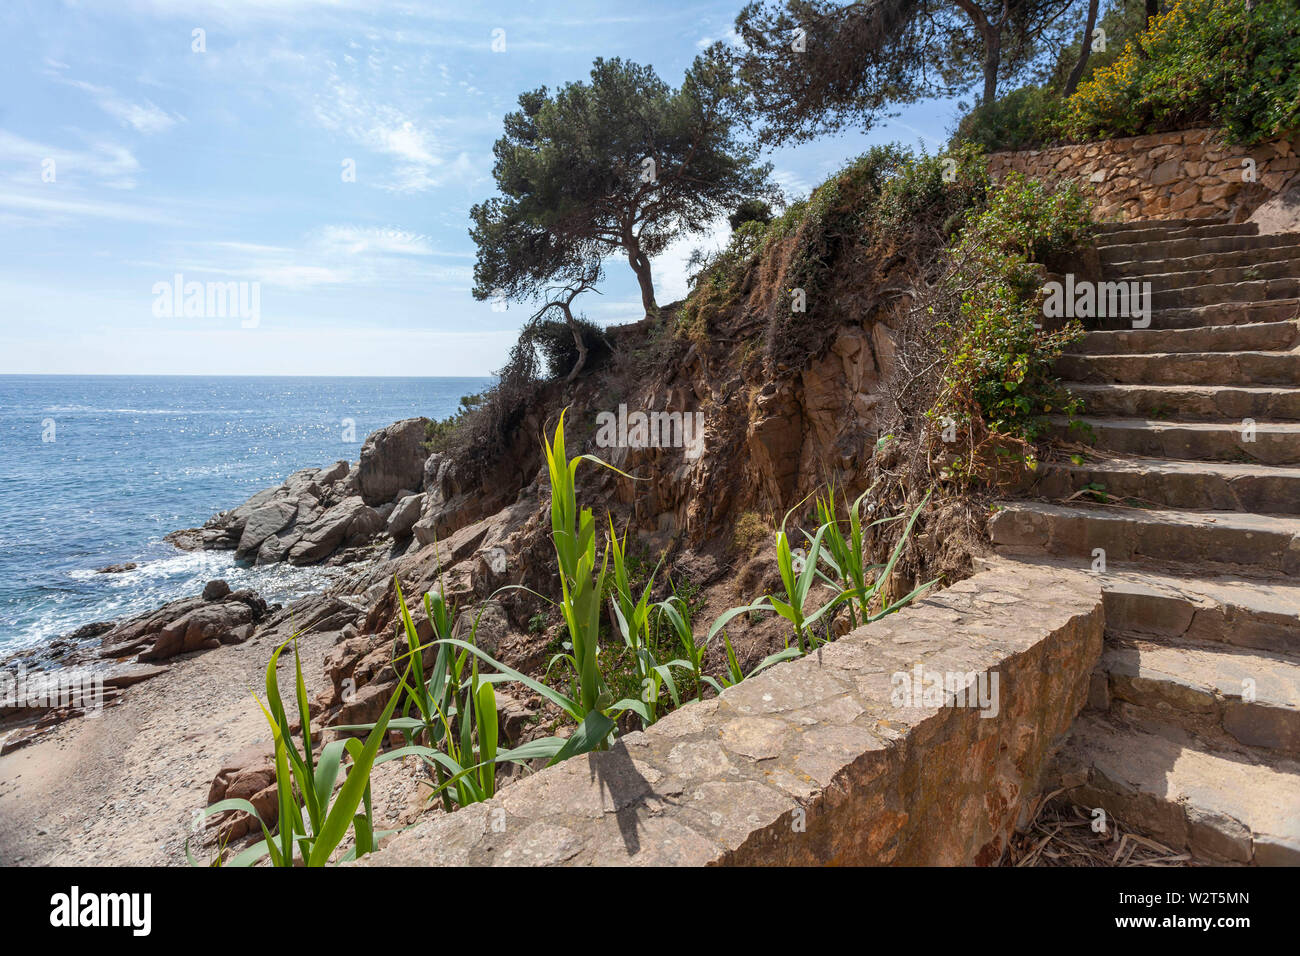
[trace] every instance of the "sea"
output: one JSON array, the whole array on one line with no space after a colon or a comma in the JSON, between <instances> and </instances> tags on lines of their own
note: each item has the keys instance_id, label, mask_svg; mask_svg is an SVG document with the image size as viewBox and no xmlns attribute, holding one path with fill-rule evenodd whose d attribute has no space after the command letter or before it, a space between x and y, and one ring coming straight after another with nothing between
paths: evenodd
<instances>
[{"instance_id":1,"label":"sea","mask_svg":"<svg viewBox=\"0 0 1300 956\"><path fill-rule=\"evenodd\" d=\"M251 587L271 602L282 602L318 589L338 571L326 568L236 567L232 552L181 552L162 539L169 531L194 527L302 468L324 466L341 459L356 462L366 435L397 420L419 415L442 419L457 410L461 396L481 392L494 381L488 378L109 376L8 376L0 380L0 656L48 641L90 622L121 618L200 591L207 580L223 577L234 588ZM97 573L98 568L130 562L139 566L123 573Z\"/></svg>"}]
</instances>

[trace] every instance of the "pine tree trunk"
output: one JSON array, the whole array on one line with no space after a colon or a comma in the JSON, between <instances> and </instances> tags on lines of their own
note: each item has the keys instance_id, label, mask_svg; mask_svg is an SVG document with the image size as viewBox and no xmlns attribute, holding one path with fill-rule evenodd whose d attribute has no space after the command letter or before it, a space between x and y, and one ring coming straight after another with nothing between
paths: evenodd
<instances>
[{"instance_id":1,"label":"pine tree trunk","mask_svg":"<svg viewBox=\"0 0 1300 956\"><path fill-rule=\"evenodd\" d=\"M640 288L646 318L656 318L658 314L658 308L655 299L651 267L649 259L641 252L639 244L634 237L629 236L625 244L629 262L636 275Z\"/></svg>"},{"instance_id":2,"label":"pine tree trunk","mask_svg":"<svg viewBox=\"0 0 1300 956\"><path fill-rule=\"evenodd\" d=\"M1089 58L1091 50L1092 36L1096 23L1098 12L1099 0L1090 0L1082 47L1078 58L1069 76L1063 95L1067 97L1074 93L1077 88Z\"/></svg>"}]
</instances>

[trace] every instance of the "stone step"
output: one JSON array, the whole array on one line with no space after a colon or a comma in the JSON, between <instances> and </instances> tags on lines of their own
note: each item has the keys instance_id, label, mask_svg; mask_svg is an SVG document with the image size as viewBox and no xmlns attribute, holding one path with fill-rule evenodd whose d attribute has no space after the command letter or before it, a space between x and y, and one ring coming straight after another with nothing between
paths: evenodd
<instances>
[{"instance_id":1,"label":"stone step","mask_svg":"<svg viewBox=\"0 0 1300 956\"><path fill-rule=\"evenodd\" d=\"M1127 722L1159 733L1165 727L1173 725L1205 742L1210 748L1230 752L1246 748L1293 757L1300 756L1300 661L1286 655L1210 644L1153 642L1138 635L1109 632L1097 673L1105 684L1094 684L1089 704L1117 715Z\"/></svg>"},{"instance_id":2,"label":"stone step","mask_svg":"<svg viewBox=\"0 0 1300 956\"><path fill-rule=\"evenodd\" d=\"M1108 716L1085 712L1079 719L1055 764L1057 785L1069 787L1064 797L1091 812L1099 807L1126 827L1143 833L1173 849L1207 862L1231 862L1261 865L1300 865L1300 765L1286 758L1211 752L1189 736L1153 734L1124 724Z\"/></svg>"},{"instance_id":3,"label":"stone step","mask_svg":"<svg viewBox=\"0 0 1300 956\"><path fill-rule=\"evenodd\" d=\"M1079 464L1068 462L1047 462L1039 467L1040 474L1032 488L1035 495L1051 499L1062 499L1091 488L1089 498L1104 505L1112 500L1134 499L1153 503L1162 508L1195 509L1287 514L1300 514L1300 468L1264 467L1252 464L1181 461L1162 458L1094 458Z\"/></svg>"},{"instance_id":4,"label":"stone step","mask_svg":"<svg viewBox=\"0 0 1300 956\"><path fill-rule=\"evenodd\" d=\"M1185 269L1174 269L1175 263L1166 263L1167 268L1138 277L1106 276L1111 281L1150 283L1153 293L1205 286L1222 286L1237 285L1245 282L1287 279L1297 279L1300 275L1300 259L1293 255L1267 262L1230 266L1224 265Z\"/></svg>"},{"instance_id":5,"label":"stone step","mask_svg":"<svg viewBox=\"0 0 1300 956\"><path fill-rule=\"evenodd\" d=\"M1175 309L1161 309L1153 314L1151 327L1162 329L1179 329L1211 326L1264 323L1278 321L1293 321L1300 318L1300 297L1242 303L1229 302ZM1131 319L1118 317L1113 319L1091 320L1085 323L1088 327L1128 329L1132 327Z\"/></svg>"},{"instance_id":6,"label":"stone step","mask_svg":"<svg viewBox=\"0 0 1300 956\"><path fill-rule=\"evenodd\" d=\"M1102 354L1208 352L1288 350L1300 342L1300 323L1293 321L1206 326L1183 329L1152 328L1144 329L1114 329L1090 331L1068 349L1071 354L1079 353Z\"/></svg>"},{"instance_id":7,"label":"stone step","mask_svg":"<svg viewBox=\"0 0 1300 956\"><path fill-rule=\"evenodd\" d=\"M1099 249L1123 245L1131 245L1157 241L1243 236L1254 236L1258 234L1257 224L1248 223L1238 224L1212 223L1196 220L1191 220L1174 225L1154 226L1150 223L1134 223L1129 229L1098 233L1095 243Z\"/></svg>"},{"instance_id":8,"label":"stone step","mask_svg":"<svg viewBox=\"0 0 1300 956\"><path fill-rule=\"evenodd\" d=\"M1292 276L1281 278L1269 278L1228 283L1195 284L1177 288L1154 288L1149 298L1152 310L1173 309L1223 303L1240 303L1300 298L1300 277Z\"/></svg>"},{"instance_id":9,"label":"stone step","mask_svg":"<svg viewBox=\"0 0 1300 956\"><path fill-rule=\"evenodd\" d=\"M1010 554L1046 554L1104 559L1106 563L1141 560L1197 562L1236 565L1271 573L1300 574L1300 517L1223 511L1190 512L1083 504L1061 505L1035 501L999 501L988 525L992 543Z\"/></svg>"},{"instance_id":10,"label":"stone step","mask_svg":"<svg viewBox=\"0 0 1300 956\"><path fill-rule=\"evenodd\" d=\"M1300 582L1291 576L1254 572L1247 574L1232 566L1173 562L1136 563L1108 561L1105 572L1094 574L1103 591L1107 628L1156 642L1212 644L1255 650L1300 660ZM1066 571L1091 570L1092 558L1020 554L1014 561ZM975 559L980 570L1006 560L1001 557Z\"/></svg>"},{"instance_id":11,"label":"stone step","mask_svg":"<svg viewBox=\"0 0 1300 956\"><path fill-rule=\"evenodd\" d=\"M1097 576L1102 584L1108 627L1161 642L1213 643L1300 658L1300 582L1285 576L1246 575L1226 568L1172 563L1158 567L1120 562L1108 565L1105 573Z\"/></svg>"},{"instance_id":12,"label":"stone step","mask_svg":"<svg viewBox=\"0 0 1300 956\"><path fill-rule=\"evenodd\" d=\"M1096 223L1095 228L1098 235L1111 235L1136 229L1157 229L1169 231L1205 226L1223 225L1228 221L1224 218L1202 218L1194 219L1173 217L1175 218L1134 220Z\"/></svg>"},{"instance_id":13,"label":"stone step","mask_svg":"<svg viewBox=\"0 0 1300 956\"><path fill-rule=\"evenodd\" d=\"M1137 417L1161 420L1223 420L1239 422L1243 419L1295 421L1300 420L1300 387L1266 386L1230 386L1115 384L1091 384L1067 382L1069 391L1084 401L1086 412L1104 416Z\"/></svg>"},{"instance_id":14,"label":"stone step","mask_svg":"<svg viewBox=\"0 0 1300 956\"><path fill-rule=\"evenodd\" d=\"M1139 384L1251 386L1270 385L1294 386L1300 382L1300 352L1249 351L1225 353L1162 353L1115 355L1087 355L1069 354L1061 356L1056 365L1057 374L1066 382Z\"/></svg>"},{"instance_id":15,"label":"stone step","mask_svg":"<svg viewBox=\"0 0 1300 956\"><path fill-rule=\"evenodd\" d=\"M1162 240L1130 244L1113 245L1099 249L1099 257L1102 264L1109 267L1125 264L1142 264L1224 253L1279 249L1300 246L1300 233L1283 233L1264 236L1252 235Z\"/></svg>"},{"instance_id":16,"label":"stone step","mask_svg":"<svg viewBox=\"0 0 1300 956\"><path fill-rule=\"evenodd\" d=\"M1074 420L1087 428L1069 427L1069 420L1061 416L1048 418L1056 435L1065 440L1081 441L1102 450L1130 455L1198 462L1237 462L1252 461L1267 465L1291 465L1300 463L1300 422L1254 422L1249 425L1239 422L1174 422L1137 418L1130 419L1082 416Z\"/></svg>"},{"instance_id":17,"label":"stone step","mask_svg":"<svg viewBox=\"0 0 1300 956\"><path fill-rule=\"evenodd\" d=\"M1300 234L1289 234L1281 237L1296 240L1288 243L1221 252L1197 253L1180 256L1167 256L1162 258L1124 261L1116 260L1104 261L1104 274L1107 279L1143 279L1166 273L1180 274L1202 270L1209 272L1220 269L1261 267L1300 259ZM1253 239L1280 237L1249 237Z\"/></svg>"}]
</instances>

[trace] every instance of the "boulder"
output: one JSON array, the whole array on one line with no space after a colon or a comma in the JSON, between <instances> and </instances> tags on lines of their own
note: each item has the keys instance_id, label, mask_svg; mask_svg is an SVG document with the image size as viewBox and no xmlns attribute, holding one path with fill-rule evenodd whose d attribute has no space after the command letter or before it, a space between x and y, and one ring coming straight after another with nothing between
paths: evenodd
<instances>
[{"instance_id":1,"label":"boulder","mask_svg":"<svg viewBox=\"0 0 1300 956\"><path fill-rule=\"evenodd\" d=\"M156 609L127 619L113 626L104 635L98 657L120 659L136 653L141 662L161 660L182 653L214 647L224 643L239 643L247 639L269 610L265 601L253 591L245 589L231 591L227 583L219 579L208 582L201 597L192 597L170 602Z\"/></svg>"},{"instance_id":2,"label":"boulder","mask_svg":"<svg viewBox=\"0 0 1300 956\"><path fill-rule=\"evenodd\" d=\"M511 630L507 613L499 601L486 601L477 607L464 610L458 617L454 631L454 637L473 644L489 655L496 656Z\"/></svg>"},{"instance_id":3,"label":"boulder","mask_svg":"<svg viewBox=\"0 0 1300 956\"><path fill-rule=\"evenodd\" d=\"M121 573L134 570L139 566L134 562L124 562L126 563L113 564L97 569L97 573Z\"/></svg>"},{"instance_id":4,"label":"boulder","mask_svg":"<svg viewBox=\"0 0 1300 956\"><path fill-rule=\"evenodd\" d=\"M477 592L490 593L507 583L508 559L506 550L498 545L481 549L475 556L475 563L472 573L472 582Z\"/></svg>"},{"instance_id":5,"label":"boulder","mask_svg":"<svg viewBox=\"0 0 1300 956\"><path fill-rule=\"evenodd\" d=\"M348 697L341 708L336 719L330 723L336 725L352 725L373 723L379 718L395 689L394 686L376 683L364 686Z\"/></svg>"},{"instance_id":6,"label":"boulder","mask_svg":"<svg viewBox=\"0 0 1300 956\"><path fill-rule=\"evenodd\" d=\"M235 556L237 560L244 560L255 556L263 542L271 535L286 527L298 515L298 503L296 499L280 499L260 506L247 516L238 543Z\"/></svg>"},{"instance_id":7,"label":"boulder","mask_svg":"<svg viewBox=\"0 0 1300 956\"><path fill-rule=\"evenodd\" d=\"M412 493L400 498L387 519L387 533L396 540L400 540L410 537L412 533L412 528L420 516L426 497L422 494Z\"/></svg>"},{"instance_id":8,"label":"boulder","mask_svg":"<svg viewBox=\"0 0 1300 956\"><path fill-rule=\"evenodd\" d=\"M288 552L287 557L291 564L304 565L321 561L341 546L361 544L368 540L384 526L379 515L358 496L351 496L325 511L314 523L304 529L301 537Z\"/></svg>"},{"instance_id":9,"label":"boulder","mask_svg":"<svg viewBox=\"0 0 1300 956\"><path fill-rule=\"evenodd\" d=\"M357 476L358 492L367 505L376 505L391 501L400 492L410 488L422 486L428 454L424 446L429 418L419 417L397 422L371 434L366 440L361 450Z\"/></svg>"},{"instance_id":10,"label":"boulder","mask_svg":"<svg viewBox=\"0 0 1300 956\"><path fill-rule=\"evenodd\" d=\"M429 455L424 464L423 473L422 490L426 491L441 487L443 475L450 466L451 460L442 454L436 452Z\"/></svg>"},{"instance_id":11,"label":"boulder","mask_svg":"<svg viewBox=\"0 0 1300 956\"><path fill-rule=\"evenodd\" d=\"M152 647L139 655L139 661L146 662L163 660L178 654L216 647L223 643L238 643L249 636L246 627L255 621L253 609L242 601L224 601L206 605L189 612L163 627Z\"/></svg>"},{"instance_id":12,"label":"boulder","mask_svg":"<svg viewBox=\"0 0 1300 956\"><path fill-rule=\"evenodd\" d=\"M206 584L202 593L202 597L204 601L212 601L221 600L231 593L231 589L226 581L221 579L215 579L210 581Z\"/></svg>"},{"instance_id":13,"label":"boulder","mask_svg":"<svg viewBox=\"0 0 1300 956\"><path fill-rule=\"evenodd\" d=\"M278 797L273 755L260 748L251 747L226 760L214 778L208 796L208 806L225 799L245 799L252 803L264 823L273 828L278 817ZM215 816L210 822L218 823L218 842L223 843L238 839L258 827L256 820L246 813L232 811Z\"/></svg>"},{"instance_id":14,"label":"boulder","mask_svg":"<svg viewBox=\"0 0 1300 956\"><path fill-rule=\"evenodd\" d=\"M321 485L331 485L347 477L350 470L350 463L346 460L339 460L333 465L321 469L316 478L317 483Z\"/></svg>"},{"instance_id":15,"label":"boulder","mask_svg":"<svg viewBox=\"0 0 1300 956\"><path fill-rule=\"evenodd\" d=\"M297 543L302 535L290 533L284 536L273 534L266 539L259 549L255 559L255 564L262 565L285 560L293 546Z\"/></svg>"}]
</instances>

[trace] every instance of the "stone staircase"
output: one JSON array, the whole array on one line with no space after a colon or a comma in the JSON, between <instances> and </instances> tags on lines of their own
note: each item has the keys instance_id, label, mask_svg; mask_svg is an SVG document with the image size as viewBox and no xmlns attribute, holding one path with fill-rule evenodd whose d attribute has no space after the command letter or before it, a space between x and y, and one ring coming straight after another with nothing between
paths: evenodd
<instances>
[{"instance_id":1,"label":"stone staircase","mask_svg":"<svg viewBox=\"0 0 1300 956\"><path fill-rule=\"evenodd\" d=\"M1085 710L1057 761L1057 778L1071 800L1087 809L1101 808L1124 824L1202 862L1300 865L1300 322L1300 234L1258 236L1253 225L1201 220L1168 220L1105 226L1097 242L1103 280L1151 281L1151 326L1136 330L1128 318L1092 320L1088 334L1057 368L1085 405L1086 439L1091 448L1070 460L1046 463L1029 499L1001 501L989 527L997 551L1013 560L1094 570L1105 589L1106 645Z\"/></svg>"}]
</instances>

